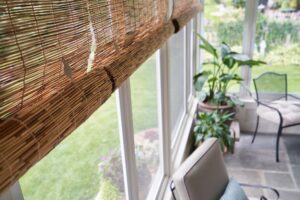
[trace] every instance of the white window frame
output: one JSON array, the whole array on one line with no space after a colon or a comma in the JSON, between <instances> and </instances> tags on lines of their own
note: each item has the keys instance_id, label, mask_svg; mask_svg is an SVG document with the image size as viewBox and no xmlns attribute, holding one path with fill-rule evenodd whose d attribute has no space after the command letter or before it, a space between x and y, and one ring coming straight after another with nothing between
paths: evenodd
<instances>
[{"instance_id":1,"label":"white window frame","mask_svg":"<svg viewBox=\"0 0 300 200\"><path fill-rule=\"evenodd\" d=\"M120 142L122 158L122 163L124 178L124 183L125 189L126 199L139 200L138 187L138 179L136 163L135 156L134 131L133 126L132 109L131 96L130 84L130 80L128 78L121 86L116 92L117 96L116 96L118 116L119 128Z\"/></svg>"}]
</instances>

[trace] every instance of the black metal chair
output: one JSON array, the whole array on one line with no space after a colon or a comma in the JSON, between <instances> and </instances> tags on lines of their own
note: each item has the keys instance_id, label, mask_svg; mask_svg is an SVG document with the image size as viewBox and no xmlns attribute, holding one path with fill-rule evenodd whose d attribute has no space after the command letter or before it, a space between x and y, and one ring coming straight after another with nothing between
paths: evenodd
<instances>
[{"instance_id":1,"label":"black metal chair","mask_svg":"<svg viewBox=\"0 0 300 200\"><path fill-rule=\"evenodd\" d=\"M300 125L300 104L296 104L292 102L288 101L288 97L300 100L300 99L292 95L288 94L287 83L287 74L280 74L272 72L266 72L261 75L253 80L256 94L257 112L257 119L256 128L253 136L252 143L254 142L257 134L260 118L270 121L279 125L277 134L276 147L276 161L279 162L279 141L282 134L282 129L290 127Z\"/></svg>"}]
</instances>

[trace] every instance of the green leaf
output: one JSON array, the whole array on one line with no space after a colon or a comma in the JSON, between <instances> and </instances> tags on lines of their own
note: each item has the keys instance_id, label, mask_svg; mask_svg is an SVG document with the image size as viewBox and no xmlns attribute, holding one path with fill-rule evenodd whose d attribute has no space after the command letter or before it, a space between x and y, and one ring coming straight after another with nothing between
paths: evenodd
<instances>
[{"instance_id":1,"label":"green leaf","mask_svg":"<svg viewBox=\"0 0 300 200\"><path fill-rule=\"evenodd\" d=\"M230 69L231 69L235 66L236 62L236 60L229 55L225 56L222 60L224 65Z\"/></svg>"},{"instance_id":2,"label":"green leaf","mask_svg":"<svg viewBox=\"0 0 300 200\"><path fill-rule=\"evenodd\" d=\"M234 53L236 54L231 54L231 57L235 59L235 61L240 65L238 66L246 65L251 67L253 66L257 66L263 64L267 64L263 61L250 59L249 56L245 55L246 54L242 54Z\"/></svg>"},{"instance_id":3,"label":"green leaf","mask_svg":"<svg viewBox=\"0 0 300 200\"><path fill-rule=\"evenodd\" d=\"M215 48L203 37L199 34L196 35L200 38L200 39L202 43L202 44L198 46L203 49L207 52L214 56L216 58L218 58L218 56L216 48Z\"/></svg>"},{"instance_id":4,"label":"green leaf","mask_svg":"<svg viewBox=\"0 0 300 200\"><path fill-rule=\"evenodd\" d=\"M228 46L230 45L228 45L224 42L222 42L221 46L220 50L221 48L221 57L222 59L230 53L231 53L231 48Z\"/></svg>"},{"instance_id":5,"label":"green leaf","mask_svg":"<svg viewBox=\"0 0 300 200\"><path fill-rule=\"evenodd\" d=\"M196 91L202 91L202 90L204 86L204 85L208 79L208 78L211 73L210 71L203 71L197 74L193 77L193 83Z\"/></svg>"},{"instance_id":6,"label":"green leaf","mask_svg":"<svg viewBox=\"0 0 300 200\"><path fill-rule=\"evenodd\" d=\"M202 65L215 65L219 66L219 63L218 63L214 61L210 61L206 62L203 62Z\"/></svg>"},{"instance_id":7,"label":"green leaf","mask_svg":"<svg viewBox=\"0 0 300 200\"><path fill-rule=\"evenodd\" d=\"M199 101L203 102L204 101L205 101L208 95L207 94L205 91L200 91L198 94Z\"/></svg>"},{"instance_id":8,"label":"green leaf","mask_svg":"<svg viewBox=\"0 0 300 200\"><path fill-rule=\"evenodd\" d=\"M244 61L239 61L238 63L240 66L245 65L249 66L249 67L262 65L263 64L267 64L263 61L257 60L253 60L252 59Z\"/></svg>"},{"instance_id":9,"label":"green leaf","mask_svg":"<svg viewBox=\"0 0 300 200\"><path fill-rule=\"evenodd\" d=\"M235 105L243 106L244 104L239 98L237 95L232 95L231 94L230 99L234 104Z\"/></svg>"},{"instance_id":10,"label":"green leaf","mask_svg":"<svg viewBox=\"0 0 300 200\"><path fill-rule=\"evenodd\" d=\"M209 83L213 82L217 80L217 77L214 76L208 79L208 81Z\"/></svg>"}]
</instances>

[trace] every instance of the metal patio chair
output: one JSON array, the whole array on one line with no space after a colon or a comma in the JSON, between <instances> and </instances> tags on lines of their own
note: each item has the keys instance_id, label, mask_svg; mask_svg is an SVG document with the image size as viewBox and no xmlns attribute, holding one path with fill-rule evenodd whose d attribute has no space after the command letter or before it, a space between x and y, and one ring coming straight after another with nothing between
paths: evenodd
<instances>
[{"instance_id":1,"label":"metal patio chair","mask_svg":"<svg viewBox=\"0 0 300 200\"><path fill-rule=\"evenodd\" d=\"M288 94L287 83L287 74L280 74L272 72L266 72L261 75L253 80L256 94L257 112L257 121L255 131L253 135L252 143L254 142L257 134L260 118L262 118L279 125L278 126L276 145L276 161L279 162L279 141L282 134L282 129L290 127L300 125L300 105L295 102L288 101L288 97L291 97L295 99L300 100L300 99L292 95Z\"/></svg>"}]
</instances>

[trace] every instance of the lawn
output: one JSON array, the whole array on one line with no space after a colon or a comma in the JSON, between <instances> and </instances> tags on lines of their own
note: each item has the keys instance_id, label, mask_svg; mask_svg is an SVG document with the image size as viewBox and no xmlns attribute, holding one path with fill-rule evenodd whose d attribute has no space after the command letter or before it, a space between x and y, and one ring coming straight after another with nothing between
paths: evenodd
<instances>
[{"instance_id":1,"label":"lawn","mask_svg":"<svg viewBox=\"0 0 300 200\"><path fill-rule=\"evenodd\" d=\"M262 73L270 71L278 73L286 73L288 78L288 91L291 93L299 93L300 91L300 86L299 88L300 82L300 44L293 44L291 45L279 46L268 53L265 58L261 58L267 62L267 65L252 68L252 77L255 78L262 74ZM254 91L253 82L251 82L251 87L252 91ZM271 83L269 84L273 84L275 83ZM258 56L255 57L259 58Z\"/></svg>"},{"instance_id":2,"label":"lawn","mask_svg":"<svg viewBox=\"0 0 300 200\"><path fill-rule=\"evenodd\" d=\"M25 200L79 200L94 199L99 190L101 181L98 166L101 157L119 146L118 124L117 117L115 95L114 95L102 106L83 124L44 158L27 172L20 180L21 185ZM155 72L155 56L153 56L132 76L131 81L133 109L133 116L135 132L152 127L156 127L157 122Z\"/></svg>"},{"instance_id":3,"label":"lawn","mask_svg":"<svg viewBox=\"0 0 300 200\"><path fill-rule=\"evenodd\" d=\"M280 43L274 42L267 43L268 48L265 56L262 57L258 55L257 48L259 42L256 43L255 58L263 60L268 64L252 68L252 78L258 77L262 73L270 71L280 73L286 73L288 76L288 91L292 93L300 93L300 43L289 41L292 33L291 28L285 24L273 26L271 27L274 29L269 29L267 34L274 40L275 36ZM227 38L224 42L231 44L231 38L235 38L232 41L241 40L239 44L232 45L232 49L241 53L242 47L242 34L244 15L244 8L234 8L232 5L232 0L226 0L220 1L225 4L225 9L215 0L207 0L205 3L205 14L206 20L205 29L206 36L209 41L215 45L219 45L222 41L218 36L219 32L218 28L222 23L222 27L228 27L220 33L226 34ZM239 92L239 85L234 85L230 90L230 92ZM276 21L276 18L268 17L269 22ZM253 82L251 80L251 90L254 91ZM205 54L205 59L211 59L209 55ZM208 70L211 66L205 66L204 70ZM239 20L241 24L240 26L236 26ZM287 28L288 32L284 32L283 28ZM299 41L300 39L300 32L298 32ZM299 23L296 20L292 22ZM279 39L280 34L282 38Z\"/></svg>"}]
</instances>

